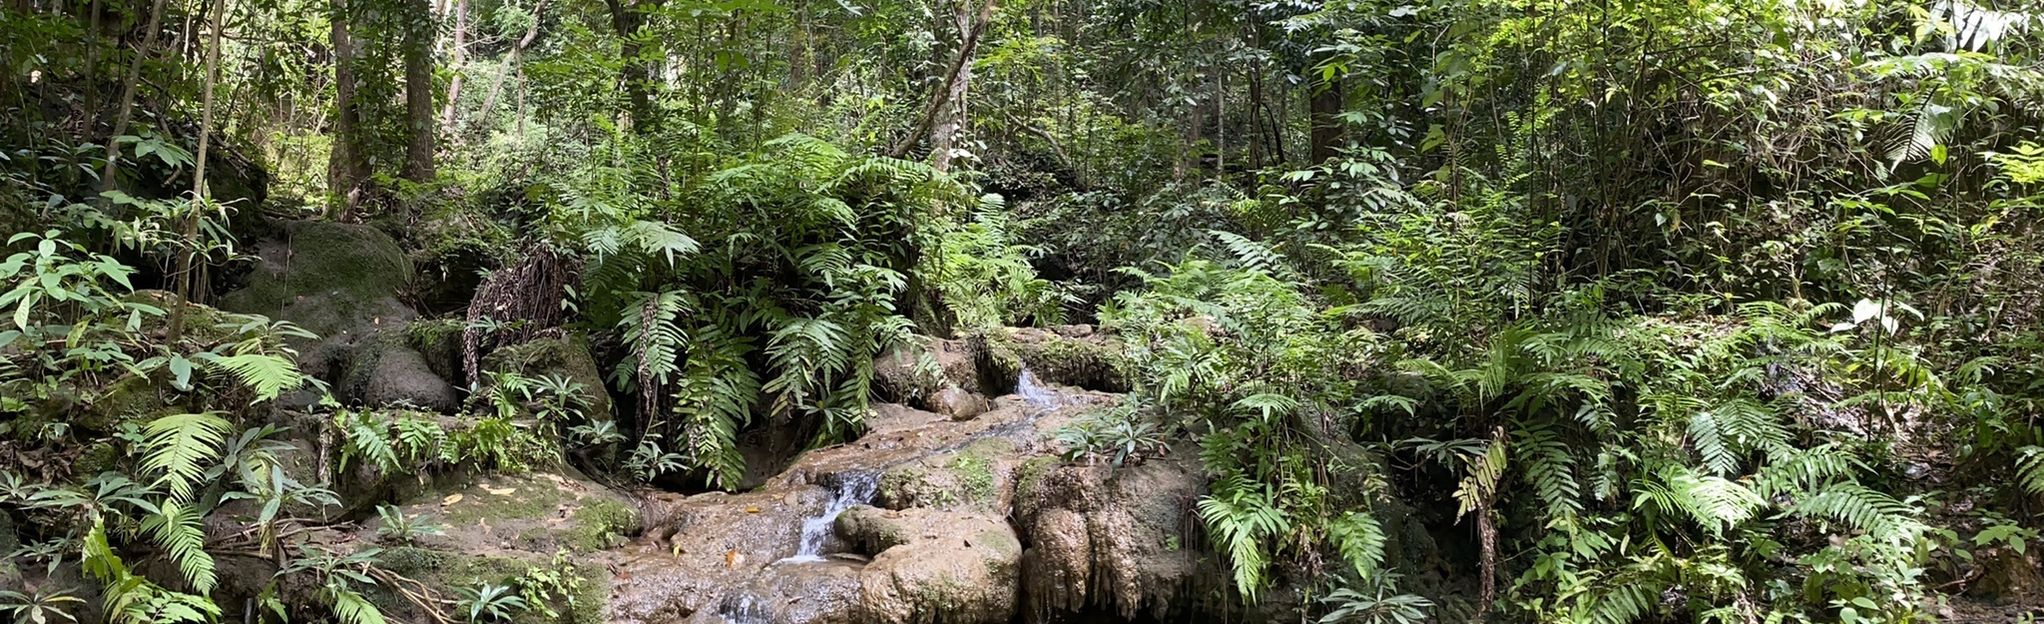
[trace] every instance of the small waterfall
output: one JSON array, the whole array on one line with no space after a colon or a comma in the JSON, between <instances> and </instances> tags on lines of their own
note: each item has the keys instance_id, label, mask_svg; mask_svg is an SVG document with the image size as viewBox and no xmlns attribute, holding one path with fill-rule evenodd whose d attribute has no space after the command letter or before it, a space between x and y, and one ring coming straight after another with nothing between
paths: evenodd
<instances>
[{"instance_id":1,"label":"small waterfall","mask_svg":"<svg viewBox=\"0 0 2044 624\"><path fill-rule=\"evenodd\" d=\"M753 596L748 592L740 595L735 602L727 597L720 606L718 613L727 624L768 624L771 620L771 613Z\"/></svg>"},{"instance_id":2,"label":"small waterfall","mask_svg":"<svg viewBox=\"0 0 2044 624\"><path fill-rule=\"evenodd\" d=\"M870 503L877 493L879 477L878 472L847 472L836 475L837 483L835 491L822 513L818 516L805 519L803 523L797 553L781 562L796 563L822 561L826 545L834 530L834 519L843 511L851 506Z\"/></svg>"},{"instance_id":3,"label":"small waterfall","mask_svg":"<svg viewBox=\"0 0 2044 624\"><path fill-rule=\"evenodd\" d=\"M1015 393L1022 397L1027 404L1040 410L1048 410L1058 408L1065 404L1066 400L1055 391L1042 385L1032 372L1026 367L1021 370L1016 383Z\"/></svg>"}]
</instances>

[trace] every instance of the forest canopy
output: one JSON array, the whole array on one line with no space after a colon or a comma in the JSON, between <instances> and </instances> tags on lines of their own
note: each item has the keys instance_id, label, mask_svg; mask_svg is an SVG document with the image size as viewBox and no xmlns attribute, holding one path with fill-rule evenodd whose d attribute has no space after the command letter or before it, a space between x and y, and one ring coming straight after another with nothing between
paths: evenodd
<instances>
[{"instance_id":1,"label":"forest canopy","mask_svg":"<svg viewBox=\"0 0 2044 624\"><path fill-rule=\"evenodd\" d=\"M130 0L8 0L0 11L0 499L0 613L22 622L498 622L815 621L1824 622L2020 621L2044 607L2044 166L2044 6L1957 0ZM860 579L843 609L739 606L734 581L640 611L633 565L664 554L759 576L825 559ZM870 528L906 517L991 532L1014 549L974 576L918 594L917 537ZM707 496L819 530L766 543L687 553ZM466 508L499 487L573 492L529 517ZM459 559L474 525L513 557Z\"/></svg>"}]
</instances>

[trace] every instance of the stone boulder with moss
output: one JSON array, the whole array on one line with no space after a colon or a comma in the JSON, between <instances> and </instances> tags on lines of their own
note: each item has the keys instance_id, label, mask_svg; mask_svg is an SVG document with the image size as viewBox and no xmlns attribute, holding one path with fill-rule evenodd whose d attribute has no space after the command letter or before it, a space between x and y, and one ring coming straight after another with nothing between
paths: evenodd
<instances>
[{"instance_id":1,"label":"stone boulder with moss","mask_svg":"<svg viewBox=\"0 0 2044 624\"><path fill-rule=\"evenodd\" d=\"M443 413L455 412L460 406L460 396L454 386L435 372L425 356L409 346L401 333L385 331L377 333L357 344L346 359L346 364L334 389L337 397L344 402L375 407L405 406Z\"/></svg>"},{"instance_id":2,"label":"stone boulder with moss","mask_svg":"<svg viewBox=\"0 0 2044 624\"><path fill-rule=\"evenodd\" d=\"M594 624L602 621L613 551L641 531L642 519L637 504L617 493L577 477L545 472L490 474L416 493L396 508L409 525L434 528L404 538L380 516L369 520L358 539L380 543L387 549L382 565L452 599L460 589L492 584L525 589L533 586L552 598L525 611L516 622ZM406 621L422 621L414 606L387 591L377 597L379 605Z\"/></svg>"},{"instance_id":3,"label":"stone boulder with moss","mask_svg":"<svg viewBox=\"0 0 2044 624\"><path fill-rule=\"evenodd\" d=\"M1054 383L1105 392L1128 392L1134 369L1118 341L1088 325L1068 325L1043 328L1018 328L1009 330L1002 348L1011 349L1016 359L1039 379Z\"/></svg>"},{"instance_id":4,"label":"stone boulder with moss","mask_svg":"<svg viewBox=\"0 0 2044 624\"><path fill-rule=\"evenodd\" d=\"M414 267L393 238L370 226L322 221L295 221L278 224L269 237L256 244L258 262L244 286L220 299L221 309L262 315L291 322L320 336L317 341L301 346L301 368L313 376L326 377L331 363L346 358L348 347L382 329L400 328L417 314L397 298L412 276Z\"/></svg>"},{"instance_id":5,"label":"stone boulder with moss","mask_svg":"<svg viewBox=\"0 0 2044 624\"><path fill-rule=\"evenodd\" d=\"M915 507L938 507L967 506L993 510L1007 510L1013 490L1012 476L1019 450L1013 442L998 438L982 438L956 451L934 454L892 467L882 473L875 501L879 506L897 510Z\"/></svg>"}]
</instances>

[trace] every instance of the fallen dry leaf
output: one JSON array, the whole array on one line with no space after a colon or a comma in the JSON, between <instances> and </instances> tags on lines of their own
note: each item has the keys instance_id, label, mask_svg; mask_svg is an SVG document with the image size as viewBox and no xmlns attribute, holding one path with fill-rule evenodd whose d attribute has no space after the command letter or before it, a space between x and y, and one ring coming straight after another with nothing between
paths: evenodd
<instances>
[{"instance_id":1,"label":"fallen dry leaf","mask_svg":"<svg viewBox=\"0 0 2044 624\"><path fill-rule=\"evenodd\" d=\"M464 498L463 494L455 493L444 498L441 503L442 506L450 506L459 502Z\"/></svg>"}]
</instances>

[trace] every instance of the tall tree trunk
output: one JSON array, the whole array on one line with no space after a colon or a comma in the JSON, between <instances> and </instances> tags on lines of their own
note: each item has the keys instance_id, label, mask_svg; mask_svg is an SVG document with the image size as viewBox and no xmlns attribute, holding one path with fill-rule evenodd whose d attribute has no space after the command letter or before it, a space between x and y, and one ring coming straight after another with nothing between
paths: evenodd
<instances>
[{"instance_id":1,"label":"tall tree trunk","mask_svg":"<svg viewBox=\"0 0 2044 624\"><path fill-rule=\"evenodd\" d=\"M414 182L428 182L434 178L435 141L437 126L435 122L432 52L435 36L433 15L425 0L411 0L407 4L407 24L403 48L408 136L403 177Z\"/></svg>"},{"instance_id":2,"label":"tall tree trunk","mask_svg":"<svg viewBox=\"0 0 2044 624\"><path fill-rule=\"evenodd\" d=\"M962 21L960 47L944 79L930 97L915 126L888 149L888 156L902 158L929 133L953 97L962 97L965 92L960 79L969 80L970 74L969 67L976 54L976 50L995 4L995 0L985 0L980 6L976 16L967 21ZM959 10L962 16L966 5L960 5ZM962 100L958 109L962 111Z\"/></svg>"},{"instance_id":3,"label":"tall tree trunk","mask_svg":"<svg viewBox=\"0 0 2044 624\"><path fill-rule=\"evenodd\" d=\"M1317 165L1336 155L1336 151L1343 136L1343 131L1339 117L1344 100L1342 81L1338 78L1318 81L1309 99L1310 144L1309 157L1312 165Z\"/></svg>"},{"instance_id":4,"label":"tall tree trunk","mask_svg":"<svg viewBox=\"0 0 2044 624\"><path fill-rule=\"evenodd\" d=\"M117 115L109 140L105 143L107 156L98 185L99 193L113 189L116 182L120 149L117 138L126 133L131 117L133 103L143 63L150 55L156 43L166 0L155 0L148 18L143 45L137 50L124 81Z\"/></svg>"},{"instance_id":5,"label":"tall tree trunk","mask_svg":"<svg viewBox=\"0 0 2044 624\"><path fill-rule=\"evenodd\" d=\"M468 0L459 0L455 6L453 38L450 65L454 70L448 89L447 100L442 112L441 132L452 136L456 125L457 106L463 87L465 72L464 66L466 47Z\"/></svg>"},{"instance_id":6,"label":"tall tree trunk","mask_svg":"<svg viewBox=\"0 0 2044 624\"><path fill-rule=\"evenodd\" d=\"M329 161L329 186L333 195L331 210L337 210L339 219L347 221L360 206L369 176L366 158L359 134L360 118L356 103L356 82L353 65L355 52L348 25L352 17L346 0L331 0L330 36L335 72L336 99L332 146Z\"/></svg>"},{"instance_id":7,"label":"tall tree trunk","mask_svg":"<svg viewBox=\"0 0 2044 624\"><path fill-rule=\"evenodd\" d=\"M948 172L958 136L963 130L968 118L967 99L973 72L971 59L961 56L964 61L960 65L946 95L948 113L945 119L935 130L932 137L932 165L936 170ZM962 37L977 37L987 16L984 11L991 8L991 1L982 5L983 11L976 17L967 3L961 2L956 8L954 22ZM962 48L961 55L966 55L970 53Z\"/></svg>"},{"instance_id":8,"label":"tall tree trunk","mask_svg":"<svg viewBox=\"0 0 2044 624\"><path fill-rule=\"evenodd\" d=\"M626 61L620 69L619 79L628 97L628 111L635 127L652 127L657 124L651 93L656 73L656 64L639 58L644 54L638 35L645 24L645 10L658 5L658 0L605 0L611 16L613 27L620 40L620 54Z\"/></svg>"}]
</instances>

